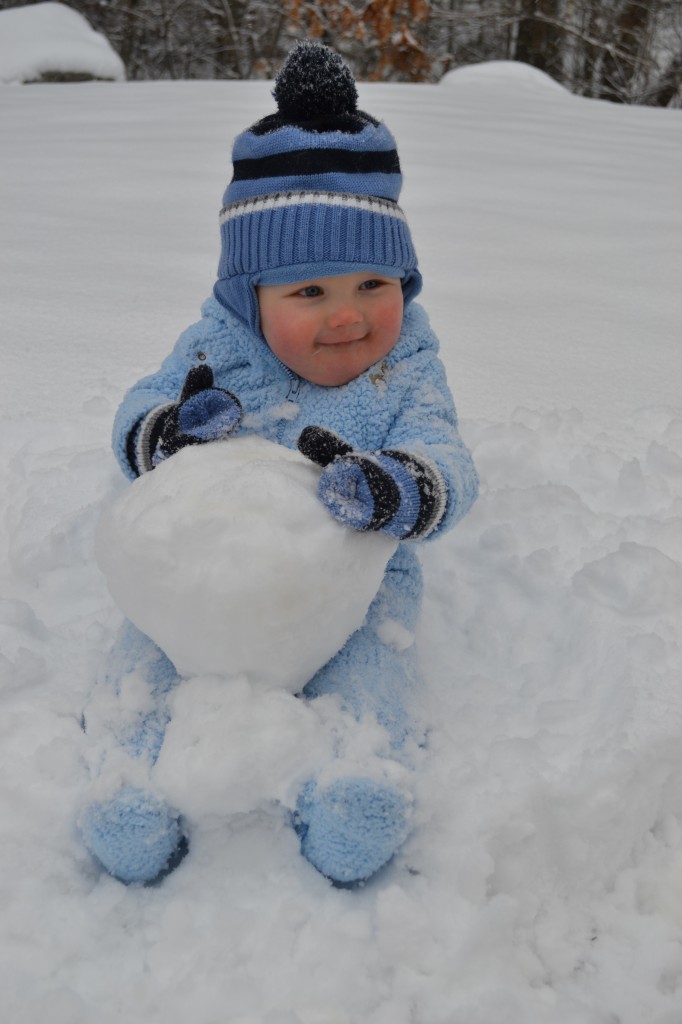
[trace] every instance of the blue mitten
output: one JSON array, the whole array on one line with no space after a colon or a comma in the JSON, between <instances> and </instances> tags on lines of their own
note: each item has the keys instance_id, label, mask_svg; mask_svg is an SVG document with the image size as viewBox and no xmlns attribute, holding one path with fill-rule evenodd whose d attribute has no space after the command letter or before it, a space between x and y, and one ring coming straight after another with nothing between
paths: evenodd
<instances>
[{"instance_id":1,"label":"blue mitten","mask_svg":"<svg viewBox=\"0 0 682 1024\"><path fill-rule=\"evenodd\" d=\"M367 453L357 451L332 431L319 426L309 426L303 430L298 440L298 447L302 454L323 467L318 493L324 505L339 522L357 530L380 530L399 539L423 538L433 531L441 520L445 511L447 488L440 472L431 460L419 458L401 450L390 450Z\"/></svg>"},{"instance_id":2,"label":"blue mitten","mask_svg":"<svg viewBox=\"0 0 682 1024\"><path fill-rule=\"evenodd\" d=\"M152 410L134 429L134 458L132 462L140 473L148 471L186 446L214 441L226 437L234 431L241 421L242 407L237 397L230 391L214 387L214 376L210 367L204 365L191 368L188 373L178 400Z\"/></svg>"}]
</instances>

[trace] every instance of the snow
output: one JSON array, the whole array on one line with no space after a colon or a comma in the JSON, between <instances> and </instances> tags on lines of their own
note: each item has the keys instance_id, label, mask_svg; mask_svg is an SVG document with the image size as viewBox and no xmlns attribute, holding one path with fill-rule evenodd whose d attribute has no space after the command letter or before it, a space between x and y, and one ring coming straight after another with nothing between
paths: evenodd
<instances>
[{"instance_id":1,"label":"snow","mask_svg":"<svg viewBox=\"0 0 682 1024\"><path fill-rule=\"evenodd\" d=\"M501 87L508 93L515 90L537 91L548 90L554 93L563 92L566 96L570 95L567 90L548 74L526 63L515 61L489 61L482 63L457 67L445 74L439 84L446 87L454 86L459 88L462 84L470 82L477 86L487 83L498 89Z\"/></svg>"},{"instance_id":2,"label":"snow","mask_svg":"<svg viewBox=\"0 0 682 1024\"><path fill-rule=\"evenodd\" d=\"M94 781L91 793L110 795L124 783L144 785L163 796L172 806L184 808L194 835L224 827L225 822L240 815L255 820L259 814L269 815L276 801L283 821L285 808L293 812L302 789L313 776L324 787L343 776L370 778L403 790L408 800L411 773L394 759L382 756L389 753L385 731L375 723L364 723L359 729L352 717L340 711L337 700L327 697L311 704L294 698L283 689L264 688L245 677L213 676L193 676L173 694L171 719L158 761L148 773L138 761L119 756L116 773L108 769Z\"/></svg>"},{"instance_id":3,"label":"snow","mask_svg":"<svg viewBox=\"0 0 682 1024\"><path fill-rule=\"evenodd\" d=\"M423 547L426 602L417 638L427 682L430 737L418 781L417 828L395 863L362 891L335 891L302 859L286 814L274 802L324 749L324 731L281 691L265 737L249 736L249 716L265 695L243 678L234 686L233 717L212 676L197 677L183 692L161 771L169 793L184 789L196 799L191 854L158 889L127 888L96 871L73 826L88 783L80 711L120 619L94 558L94 533L102 508L128 489L108 448L112 417L126 387L159 363L208 292L218 258L217 214L234 134L272 108L267 83L183 83L40 85L0 93L1 128L3 374L0 379L2 508L0 879L3 1014L13 1024L110 1024L224 1024L678 1024L682 1016L682 626L682 417L680 336L680 112L613 106L544 88L523 89L499 71L438 86L362 85L361 104L396 131L407 181L404 200L425 274L424 302L443 341L443 357L483 485L473 512L447 536ZM222 725L230 739L221 774L203 779L191 736L219 752ZM249 767L244 788L263 797L255 812L247 809L233 778Z\"/></svg>"},{"instance_id":4,"label":"snow","mask_svg":"<svg viewBox=\"0 0 682 1024\"><path fill-rule=\"evenodd\" d=\"M45 2L0 11L0 83L11 84L39 80L42 75L53 72L87 74L100 79L125 80L125 66L105 37L92 29L86 19L80 13L59 2Z\"/></svg>"},{"instance_id":5,"label":"snow","mask_svg":"<svg viewBox=\"0 0 682 1024\"><path fill-rule=\"evenodd\" d=\"M97 558L118 608L165 651L182 676L221 674L227 677L246 675L252 683L298 692L362 624L398 543L384 534L351 532L332 519L317 496L320 470L301 454L261 438L245 437L183 451L135 481L104 513L97 532Z\"/></svg>"}]
</instances>

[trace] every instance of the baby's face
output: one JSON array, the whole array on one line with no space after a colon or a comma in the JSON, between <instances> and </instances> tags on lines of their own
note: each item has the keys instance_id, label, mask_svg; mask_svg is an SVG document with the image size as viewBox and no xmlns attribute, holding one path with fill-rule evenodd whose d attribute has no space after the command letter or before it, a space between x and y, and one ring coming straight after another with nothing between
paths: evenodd
<instances>
[{"instance_id":1,"label":"baby's face","mask_svg":"<svg viewBox=\"0 0 682 1024\"><path fill-rule=\"evenodd\" d=\"M360 272L282 285L258 286L258 297L262 332L271 350L292 371L315 384L333 387L348 383L388 354L397 342L402 327L403 299L400 279Z\"/></svg>"}]
</instances>

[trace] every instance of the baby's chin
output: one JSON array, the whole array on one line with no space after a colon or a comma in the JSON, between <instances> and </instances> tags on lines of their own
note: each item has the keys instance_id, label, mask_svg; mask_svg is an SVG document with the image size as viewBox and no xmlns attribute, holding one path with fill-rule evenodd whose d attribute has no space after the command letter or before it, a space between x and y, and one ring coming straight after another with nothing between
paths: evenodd
<instances>
[{"instance_id":1,"label":"baby's chin","mask_svg":"<svg viewBox=\"0 0 682 1024\"><path fill-rule=\"evenodd\" d=\"M349 383L363 374L373 363L366 366L337 368L331 367L318 370L313 370L308 378L311 383L324 387L339 387Z\"/></svg>"},{"instance_id":2,"label":"baby's chin","mask_svg":"<svg viewBox=\"0 0 682 1024\"><path fill-rule=\"evenodd\" d=\"M320 359L314 359L309 363L303 376L312 383L324 387L338 387L347 384L361 376L383 358L387 354L384 350L372 351L358 350L360 346L352 343L347 346L346 351L342 353L339 349L332 350L320 350Z\"/></svg>"}]
</instances>

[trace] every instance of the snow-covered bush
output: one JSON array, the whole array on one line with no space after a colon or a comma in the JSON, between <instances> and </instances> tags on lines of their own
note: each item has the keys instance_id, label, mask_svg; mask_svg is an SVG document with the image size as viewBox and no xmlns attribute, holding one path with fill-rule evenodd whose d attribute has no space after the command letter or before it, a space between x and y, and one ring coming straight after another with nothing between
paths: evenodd
<instances>
[{"instance_id":1,"label":"snow-covered bush","mask_svg":"<svg viewBox=\"0 0 682 1024\"><path fill-rule=\"evenodd\" d=\"M79 81L91 79L125 80L124 64L104 36L94 31L83 16L62 3L46 2L23 7L0 11L0 83L9 84L42 81Z\"/></svg>"}]
</instances>

